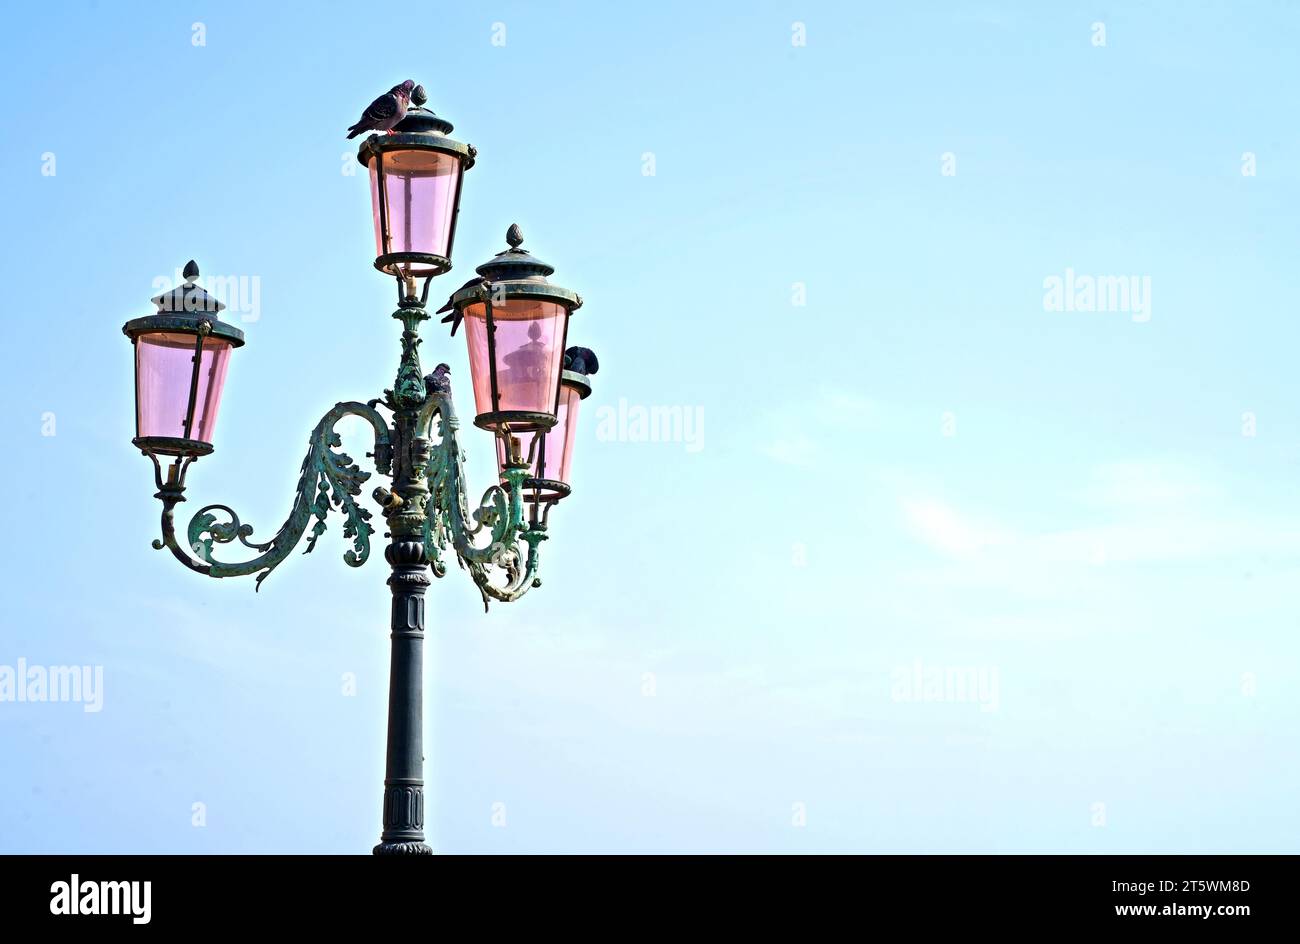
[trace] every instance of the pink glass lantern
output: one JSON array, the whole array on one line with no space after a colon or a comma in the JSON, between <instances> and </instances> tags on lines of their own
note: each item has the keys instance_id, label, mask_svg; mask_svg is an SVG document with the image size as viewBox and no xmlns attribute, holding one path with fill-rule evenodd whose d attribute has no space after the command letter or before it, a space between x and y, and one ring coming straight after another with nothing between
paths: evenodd
<instances>
[{"instance_id":1,"label":"pink glass lantern","mask_svg":"<svg viewBox=\"0 0 1300 944\"><path fill-rule=\"evenodd\" d=\"M390 134L373 134L359 147L358 160L369 172L377 255L375 266L383 272L404 277L423 278L435 276L451 269L451 258L463 173L474 164L475 149L448 137L454 126L422 106L427 99L422 86L417 86L411 93L412 106Z\"/></svg>"},{"instance_id":2,"label":"pink glass lantern","mask_svg":"<svg viewBox=\"0 0 1300 944\"><path fill-rule=\"evenodd\" d=\"M169 332L144 333L136 338L137 434L142 437L162 437L211 443L232 346L230 340ZM191 389L194 393L194 408L191 414L189 402ZM197 379L194 370L196 357L198 361Z\"/></svg>"},{"instance_id":3,"label":"pink glass lantern","mask_svg":"<svg viewBox=\"0 0 1300 944\"><path fill-rule=\"evenodd\" d=\"M492 306L493 324L495 328L493 343L488 342L487 302L469 306L465 312L470 363L478 414L498 412L541 415L554 414L556 406L556 386L561 368L567 310L560 303L531 299L513 299ZM520 431L528 424L523 416L517 416L513 427ZM495 400L492 387L494 374L497 388Z\"/></svg>"},{"instance_id":4,"label":"pink glass lantern","mask_svg":"<svg viewBox=\"0 0 1300 944\"><path fill-rule=\"evenodd\" d=\"M560 382L569 316L582 304L578 294L546 281L555 269L519 247L524 239L517 225L512 225L506 235L510 247L476 269L482 279L471 283L454 293L447 307L456 309L448 318L457 325L464 319L477 413L475 424L508 435L549 429L556 425L561 393Z\"/></svg>"},{"instance_id":5,"label":"pink glass lantern","mask_svg":"<svg viewBox=\"0 0 1300 944\"><path fill-rule=\"evenodd\" d=\"M533 502L556 502L571 493L570 475L580 404L591 392L590 377L598 368L596 357L589 349L574 347L566 351L555 424L551 429L535 433L531 443L526 447L530 476L525 482L525 498ZM497 447L499 468L503 473L510 461L506 437L498 437Z\"/></svg>"},{"instance_id":6,"label":"pink glass lantern","mask_svg":"<svg viewBox=\"0 0 1300 944\"><path fill-rule=\"evenodd\" d=\"M200 271L192 260L186 267L184 284L153 299L157 313L128 322L123 329L135 346L136 436L133 442L147 454L178 456L198 456L210 453L231 350L244 344L243 331L220 321L217 315L226 306L195 283Z\"/></svg>"}]
</instances>

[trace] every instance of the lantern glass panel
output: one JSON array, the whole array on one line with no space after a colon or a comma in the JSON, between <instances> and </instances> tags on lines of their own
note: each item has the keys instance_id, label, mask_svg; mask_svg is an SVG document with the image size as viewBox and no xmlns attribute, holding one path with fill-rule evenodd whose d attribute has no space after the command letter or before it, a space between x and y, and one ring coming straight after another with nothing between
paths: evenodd
<instances>
[{"instance_id":1,"label":"lantern glass panel","mask_svg":"<svg viewBox=\"0 0 1300 944\"><path fill-rule=\"evenodd\" d=\"M384 151L381 159L372 156L369 162L372 202L378 256L394 253L419 253L448 257L462 163L457 156L439 151L424 150ZM381 162L383 171L385 199L382 216L378 171ZM429 273L434 267L417 263L410 268L413 274Z\"/></svg>"},{"instance_id":2,"label":"lantern glass panel","mask_svg":"<svg viewBox=\"0 0 1300 944\"><path fill-rule=\"evenodd\" d=\"M544 438L537 445L530 471L530 477L559 481L569 485L570 469L581 397L577 388L565 384L561 386L556 425L549 430L539 433ZM505 443L501 437L497 437L498 466L503 471L507 460ZM531 443L531 437L522 443L522 450L526 456Z\"/></svg>"},{"instance_id":3,"label":"lantern glass panel","mask_svg":"<svg viewBox=\"0 0 1300 944\"><path fill-rule=\"evenodd\" d=\"M558 302L516 298L493 304L494 344L499 402L493 405L489 361L490 357L485 303L476 303L465 308L466 332L477 410L479 414L503 411L518 411L552 414L556 407L556 397L563 357L566 307Z\"/></svg>"},{"instance_id":4,"label":"lantern glass panel","mask_svg":"<svg viewBox=\"0 0 1300 944\"><path fill-rule=\"evenodd\" d=\"M185 424L189 403L197 335L181 333L149 333L136 338L137 434L142 437L160 437L183 438L211 443L228 365L231 343L226 339L207 337L203 343L193 424L187 438Z\"/></svg>"}]
</instances>

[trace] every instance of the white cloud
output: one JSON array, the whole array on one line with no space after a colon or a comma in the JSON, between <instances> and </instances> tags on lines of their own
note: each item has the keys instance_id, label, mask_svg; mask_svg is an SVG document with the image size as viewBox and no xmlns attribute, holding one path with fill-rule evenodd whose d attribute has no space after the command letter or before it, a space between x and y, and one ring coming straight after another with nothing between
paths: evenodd
<instances>
[{"instance_id":1,"label":"white cloud","mask_svg":"<svg viewBox=\"0 0 1300 944\"><path fill-rule=\"evenodd\" d=\"M1218 498L1222 493L1221 489L1211 484L1195 471L1184 465L1156 460L1133 460L1102 465L1094 468L1090 483L1076 492L1074 497L1090 506L1107 508L1133 506L1155 507Z\"/></svg>"},{"instance_id":2,"label":"white cloud","mask_svg":"<svg viewBox=\"0 0 1300 944\"><path fill-rule=\"evenodd\" d=\"M924 543L946 554L962 556L1010 543L1014 539L1001 529L976 523L969 520L946 504L936 499L902 499L903 513L911 529Z\"/></svg>"},{"instance_id":3,"label":"white cloud","mask_svg":"<svg viewBox=\"0 0 1300 944\"><path fill-rule=\"evenodd\" d=\"M1189 468L1170 463L1133 461L1102 465L1092 470L1085 485L1065 493L1060 517L1096 521L1078 526L1033 531L1000 521L986 513L974 513L932 496L918 496L915 490L900 486L898 501L909 530L923 544L945 556L976 564L975 575L1059 573L1060 565L1102 566L1107 564L1213 560L1244 554L1300 554L1300 521L1236 509L1227 504L1225 490ZM964 580L972 576L972 567L965 567ZM1033 503L1041 511L1042 500Z\"/></svg>"}]
</instances>

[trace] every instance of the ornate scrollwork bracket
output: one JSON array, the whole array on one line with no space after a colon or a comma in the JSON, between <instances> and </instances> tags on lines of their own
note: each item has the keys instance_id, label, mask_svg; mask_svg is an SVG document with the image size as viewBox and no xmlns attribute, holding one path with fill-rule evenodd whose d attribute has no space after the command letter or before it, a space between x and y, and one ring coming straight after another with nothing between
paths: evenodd
<instances>
[{"instance_id":1,"label":"ornate scrollwork bracket","mask_svg":"<svg viewBox=\"0 0 1300 944\"><path fill-rule=\"evenodd\" d=\"M189 522L184 545L177 540L173 512L175 505L184 500L184 465L164 478L155 457L155 472L159 491L156 497L163 501L162 539L153 541L156 549L168 548L188 568L216 579L257 573L256 586L292 551L314 520L305 553L310 552L326 529L326 518L332 507L344 513L343 535L353 542L343 559L351 566L361 566L370 555L371 513L355 501L370 473L361 470L347 454L334 451L342 442L334 428L341 418L351 415L366 419L374 429L376 445L373 455L379 473L390 472L392 449L387 421L372 407L355 401L336 404L320 421L311 434L309 449L302 465L298 488L290 515L271 540L261 543L250 540L253 532L228 505L210 504L200 509ZM213 557L214 545L238 542L260 555L243 563L222 562Z\"/></svg>"},{"instance_id":2,"label":"ornate scrollwork bracket","mask_svg":"<svg viewBox=\"0 0 1300 944\"><path fill-rule=\"evenodd\" d=\"M394 542L408 542L422 548L435 576L446 575L446 554L454 554L461 568L468 570L487 607L490 601L512 602L539 585L539 544L547 539L546 518L536 511L525 521L524 481L528 480L530 460L519 456L506 428L497 433L512 444L500 482L487 488L473 508L467 496L463 453L458 440L459 423L452 405L448 365L442 364L427 377L420 377L418 326L426 317L422 300L410 296L395 315L403 321L402 354L397 381L381 400L339 403L323 417L312 432L290 515L273 537L263 543L252 540L253 530L227 504L206 504L191 518L182 541L175 532L174 507L185 499L185 473L193 457L176 460L165 472L152 452L159 498L163 503L161 540L153 541L156 549L168 548L187 568L214 578L256 575L257 587L285 559L310 528L305 553L313 550L332 508L344 515L343 534L353 544L343 557L350 566L360 566L370 557L373 515L356 500L370 475L338 448L342 442L334 426L346 416L360 416L372 425L375 435L374 461L378 472L392 479L392 487L373 491ZM217 546L237 542L258 555L245 562L222 562L213 555ZM375 408L381 404L393 413L390 421Z\"/></svg>"},{"instance_id":3,"label":"ornate scrollwork bracket","mask_svg":"<svg viewBox=\"0 0 1300 944\"><path fill-rule=\"evenodd\" d=\"M547 538L545 524L537 520L524 522L523 482L530 474L526 464L509 464L502 474L505 483L489 486L473 510L469 506L463 465L464 457L458 441L459 422L452 404L447 365L441 365L429 377L428 399L421 410L416 429L426 439L436 426L438 441L430 447L426 472L430 498L424 523L425 551L435 575L441 577L447 572L443 552L452 549L460 566L469 571L482 596L486 610L491 599L510 603L522 597L530 588L540 586L538 545ZM504 585L493 582L494 569L506 575ZM520 545L521 541L528 546L525 554Z\"/></svg>"}]
</instances>

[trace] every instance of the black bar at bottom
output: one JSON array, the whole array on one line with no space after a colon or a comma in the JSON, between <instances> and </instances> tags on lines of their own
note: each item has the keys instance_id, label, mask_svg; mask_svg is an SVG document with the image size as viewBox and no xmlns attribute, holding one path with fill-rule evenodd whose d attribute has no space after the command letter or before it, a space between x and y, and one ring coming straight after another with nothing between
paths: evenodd
<instances>
[{"instance_id":1,"label":"black bar at bottom","mask_svg":"<svg viewBox=\"0 0 1300 944\"><path fill-rule=\"evenodd\" d=\"M672 928L684 920L718 922L731 929L787 918L804 927L911 928L924 941L942 928L993 933L1008 929L1130 929L1143 934L1204 928L1223 936L1293 925L1296 909L1291 891L1295 864L1290 857L1178 856L1078 857L1024 856L988 857L820 857L794 863L778 857L653 857L594 868L578 856L540 870L531 862L475 865L472 858L433 857L418 865L408 857L381 863L370 857L0 856L0 917L8 933L28 928L160 928L166 931L321 928L335 934L350 926L374 929L383 915L403 914L415 925L438 921L438 902L454 901L465 914L546 914L566 928L623 913L630 926Z\"/></svg>"}]
</instances>

